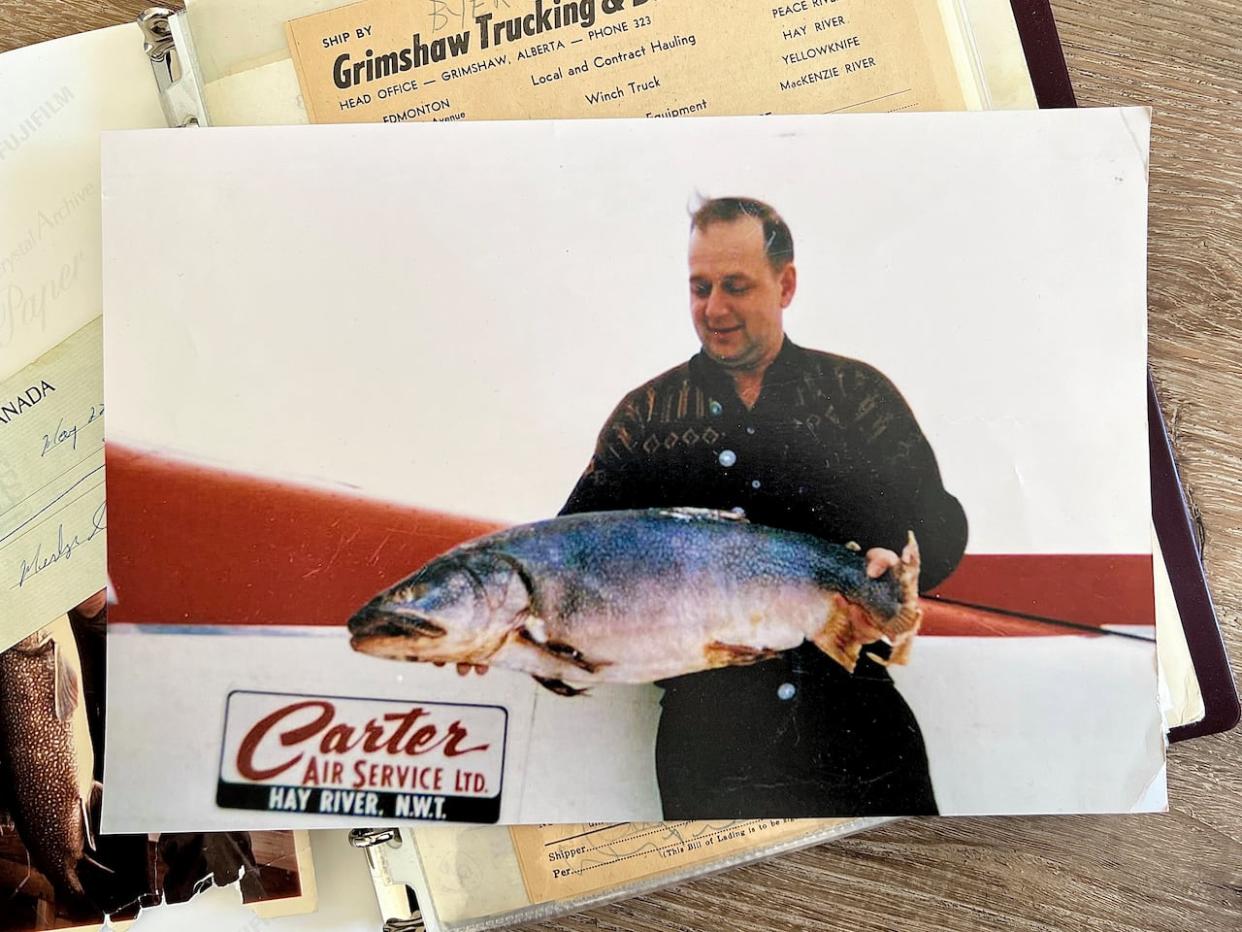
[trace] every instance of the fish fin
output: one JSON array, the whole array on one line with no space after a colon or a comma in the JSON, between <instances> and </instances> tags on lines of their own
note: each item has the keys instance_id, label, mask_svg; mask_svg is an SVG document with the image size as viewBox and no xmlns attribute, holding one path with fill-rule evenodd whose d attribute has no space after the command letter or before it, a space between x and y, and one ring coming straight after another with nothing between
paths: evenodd
<instances>
[{"instance_id":1,"label":"fish fin","mask_svg":"<svg viewBox=\"0 0 1242 932\"><path fill-rule=\"evenodd\" d=\"M99 780L92 780L91 786L87 799L84 803L83 818L87 844L91 850L97 850L96 840L91 828L91 813L99 814L101 810L103 785Z\"/></svg>"},{"instance_id":2,"label":"fish fin","mask_svg":"<svg viewBox=\"0 0 1242 932\"><path fill-rule=\"evenodd\" d=\"M527 614L520 632L522 637L527 640L539 645L546 645L550 639L545 620L535 615Z\"/></svg>"},{"instance_id":3,"label":"fish fin","mask_svg":"<svg viewBox=\"0 0 1242 932\"><path fill-rule=\"evenodd\" d=\"M557 657L570 663L587 673L594 673L604 667L612 665L610 661L593 661L586 658L577 648L562 642L548 641L543 647Z\"/></svg>"},{"instance_id":4,"label":"fish fin","mask_svg":"<svg viewBox=\"0 0 1242 932\"><path fill-rule=\"evenodd\" d=\"M54 709L56 718L61 721L66 721L71 718L80 700L80 682L77 672L69 663L57 644L54 648Z\"/></svg>"},{"instance_id":5,"label":"fish fin","mask_svg":"<svg viewBox=\"0 0 1242 932\"><path fill-rule=\"evenodd\" d=\"M911 647L914 637L914 631L910 633L893 639L893 648L889 660L889 664L903 665L907 664Z\"/></svg>"},{"instance_id":6,"label":"fish fin","mask_svg":"<svg viewBox=\"0 0 1242 932\"><path fill-rule=\"evenodd\" d=\"M606 661L593 661L586 658L580 650L569 644L550 639L544 621L534 616L529 616L526 622L517 632L519 638L536 648L550 654L557 659L568 663L587 673L594 673L601 668L611 664Z\"/></svg>"},{"instance_id":7,"label":"fish fin","mask_svg":"<svg viewBox=\"0 0 1242 932\"><path fill-rule=\"evenodd\" d=\"M747 645L730 644L718 641L712 641L705 646L704 651L705 657L710 667L715 668L734 665L749 665L775 657L779 652L768 649L754 647Z\"/></svg>"},{"instance_id":8,"label":"fish fin","mask_svg":"<svg viewBox=\"0 0 1242 932\"><path fill-rule=\"evenodd\" d=\"M899 585L902 604L897 614L883 626L886 634L892 639L904 636L912 637L919 629L922 619L922 609L919 599L919 578L921 565L920 550L914 534L910 531L900 557L900 565L894 570Z\"/></svg>"},{"instance_id":9,"label":"fish fin","mask_svg":"<svg viewBox=\"0 0 1242 932\"><path fill-rule=\"evenodd\" d=\"M89 805L86 799L79 797L80 810L87 847L91 850L96 850L96 843L94 835L91 828Z\"/></svg>"},{"instance_id":10,"label":"fish fin","mask_svg":"<svg viewBox=\"0 0 1242 932\"><path fill-rule=\"evenodd\" d=\"M750 523L746 516L733 511L692 507L673 507L653 510L658 514L687 521L696 520L703 520L736 523Z\"/></svg>"},{"instance_id":11,"label":"fish fin","mask_svg":"<svg viewBox=\"0 0 1242 932\"><path fill-rule=\"evenodd\" d=\"M848 607L843 599L835 604L822 630L811 639L816 646L850 673L854 672L864 642L855 629Z\"/></svg>"},{"instance_id":12,"label":"fish fin","mask_svg":"<svg viewBox=\"0 0 1242 932\"><path fill-rule=\"evenodd\" d=\"M862 655L886 668L895 665L904 665L908 663L912 637L905 637L892 642L892 649L888 658L884 658L880 655L869 651Z\"/></svg>"},{"instance_id":13,"label":"fish fin","mask_svg":"<svg viewBox=\"0 0 1242 932\"><path fill-rule=\"evenodd\" d=\"M93 867L110 875L114 875L115 871L99 862L88 855L83 854L82 860Z\"/></svg>"},{"instance_id":14,"label":"fish fin","mask_svg":"<svg viewBox=\"0 0 1242 932\"><path fill-rule=\"evenodd\" d=\"M533 676L533 679L540 685L558 695L566 697L570 697L585 694L588 690L572 687L559 679Z\"/></svg>"}]
</instances>

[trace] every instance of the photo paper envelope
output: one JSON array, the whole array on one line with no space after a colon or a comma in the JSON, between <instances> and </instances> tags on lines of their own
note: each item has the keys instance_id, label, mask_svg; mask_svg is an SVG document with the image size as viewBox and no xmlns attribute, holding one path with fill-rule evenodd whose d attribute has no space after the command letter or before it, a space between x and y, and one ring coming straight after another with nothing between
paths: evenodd
<instances>
[{"instance_id":1,"label":"photo paper envelope","mask_svg":"<svg viewBox=\"0 0 1242 932\"><path fill-rule=\"evenodd\" d=\"M104 139L105 325L113 665L106 830L265 828L420 821L520 822L1162 810L1164 739L1157 693L1145 395L1146 110L326 127L111 134ZM142 191L178 189L182 224L157 230L144 223ZM173 259L153 269L142 259L158 242Z\"/></svg>"}]
</instances>

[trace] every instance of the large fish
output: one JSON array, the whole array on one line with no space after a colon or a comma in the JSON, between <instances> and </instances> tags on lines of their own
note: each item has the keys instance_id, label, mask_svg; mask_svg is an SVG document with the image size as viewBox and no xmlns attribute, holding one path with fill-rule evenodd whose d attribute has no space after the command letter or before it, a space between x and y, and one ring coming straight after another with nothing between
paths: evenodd
<instances>
[{"instance_id":1,"label":"large fish","mask_svg":"<svg viewBox=\"0 0 1242 932\"><path fill-rule=\"evenodd\" d=\"M0 654L0 773L10 814L33 863L62 893L84 896L78 871L88 848L94 848L87 815L94 786L93 773L94 759L82 692L79 656L70 622L66 616L36 632Z\"/></svg>"},{"instance_id":2,"label":"large fish","mask_svg":"<svg viewBox=\"0 0 1242 932\"><path fill-rule=\"evenodd\" d=\"M569 696L594 683L642 683L727 665L755 663L810 641L852 672L863 646L884 637L894 646L889 662L903 663L922 618L918 600L919 549L911 533L898 566L877 579L867 577L865 557L856 549L806 535L758 525L727 512L675 508L579 514L512 528L464 544L428 563L415 575L375 597L349 621L355 650L402 660L488 664L529 673L544 686Z\"/></svg>"}]
</instances>

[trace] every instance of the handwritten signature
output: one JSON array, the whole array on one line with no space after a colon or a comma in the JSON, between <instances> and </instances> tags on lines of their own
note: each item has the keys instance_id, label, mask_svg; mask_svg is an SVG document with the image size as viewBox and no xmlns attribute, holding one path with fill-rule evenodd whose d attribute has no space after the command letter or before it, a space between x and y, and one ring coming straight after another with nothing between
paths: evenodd
<instances>
[{"instance_id":1,"label":"handwritten signature","mask_svg":"<svg viewBox=\"0 0 1242 932\"><path fill-rule=\"evenodd\" d=\"M84 538L78 533L67 539L63 522L58 525L55 550L44 556L42 541L37 545L29 560L22 558L20 565L19 579L16 587L20 588L30 579L62 560L67 562L78 548L95 540L100 533L106 530L106 501L95 510L91 520L91 528Z\"/></svg>"},{"instance_id":2,"label":"handwritten signature","mask_svg":"<svg viewBox=\"0 0 1242 932\"><path fill-rule=\"evenodd\" d=\"M52 450L64 443L69 443L72 449L76 450L79 427L77 423L72 424L66 428L63 417L58 420L57 426L54 431L44 434L42 450L40 456L45 456ZM89 415L83 427L87 426L102 419L105 405L101 402L97 405L91 405Z\"/></svg>"}]
</instances>

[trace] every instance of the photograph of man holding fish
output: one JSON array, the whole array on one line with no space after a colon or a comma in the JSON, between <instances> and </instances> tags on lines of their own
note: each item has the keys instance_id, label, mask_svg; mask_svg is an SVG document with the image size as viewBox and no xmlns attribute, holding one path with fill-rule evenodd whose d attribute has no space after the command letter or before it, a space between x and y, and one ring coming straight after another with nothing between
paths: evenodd
<instances>
[{"instance_id":1,"label":"photograph of man holding fish","mask_svg":"<svg viewBox=\"0 0 1242 932\"><path fill-rule=\"evenodd\" d=\"M1144 114L1061 114L1038 131L1006 114L929 116L899 120L781 118L464 125L424 146L422 125L385 132L386 156L364 173L339 171L377 127L318 127L313 172L280 173L296 142L280 128L187 144L170 135L105 140L106 376L114 661L137 685L113 697L113 755L127 787L105 805L105 825L293 827L411 819L520 822L1138 810L1163 808L1163 748L1156 688L1143 394ZM193 194L169 246L229 267L227 281L149 269L140 195L166 163ZM172 795L145 792L168 766L129 734L167 734L184 773ZM241 225L215 193L226 189L263 222ZM383 215L436 222L348 227L344 217ZM541 190L549 202L538 216L506 190ZM335 222L301 223L296 206L311 198ZM406 147L434 186L400 170ZM312 186L321 171L345 180L331 193ZM164 296L163 313L144 314L149 293ZM155 705L132 698L162 690L175 699Z\"/></svg>"},{"instance_id":2,"label":"photograph of man holding fish","mask_svg":"<svg viewBox=\"0 0 1242 932\"><path fill-rule=\"evenodd\" d=\"M934 455L902 397L885 377L865 363L797 346L784 334L783 315L795 298L797 279L792 232L773 208L753 199L730 197L705 201L692 213L689 253L690 312L702 349L689 361L628 394L600 435L595 454L562 513L682 504L739 512L754 522L865 550L865 578L907 578L902 605L918 616L917 591L932 588L953 572L966 546L967 522L959 502L943 488ZM656 757L664 815L676 819L700 806L736 816L747 810L783 815L827 808L856 814L934 813L936 809L920 730L885 669L887 661L902 662L917 619L894 632L886 612L837 621L865 603L861 579L831 596L842 601L838 612L823 611L823 580L808 562L795 573L828 634L813 630L768 663L753 663L753 649L744 643L718 672L665 679ZM738 755L702 722L704 709L733 706L732 731L754 749ZM694 438L715 431L726 449L705 455ZM833 625L859 623L837 651ZM785 624L796 603L764 613L776 624ZM908 547L916 562L897 556ZM782 778L770 772L778 760Z\"/></svg>"},{"instance_id":3,"label":"photograph of man holding fish","mask_svg":"<svg viewBox=\"0 0 1242 932\"><path fill-rule=\"evenodd\" d=\"M960 503L943 489L933 452L900 395L883 375L860 361L798 347L784 334L783 317L798 286L792 233L773 207L748 197L705 199L691 213L689 259L690 316L702 348L694 357L625 395L601 433L590 462L561 515L657 508L614 523L598 516L544 525L550 542L527 557L532 541L496 540L501 590L514 584L506 561L519 560L529 581L514 606L501 601L503 621L491 642L455 643L441 625L451 593L474 599L472 588L427 573L372 602L351 624L356 649L397 658L497 664L531 673L548 688L569 696L590 682L657 683L663 690L656 756L663 816L680 819L708 809L719 816L800 815L824 807L857 815L937 812L919 724L884 668L904 661L921 616L917 594L948 577L966 548L967 524ZM457 565L487 586L493 574L466 561ZM725 728L705 710L732 708ZM576 559L564 560L569 539ZM878 595L881 578L893 591Z\"/></svg>"}]
</instances>

